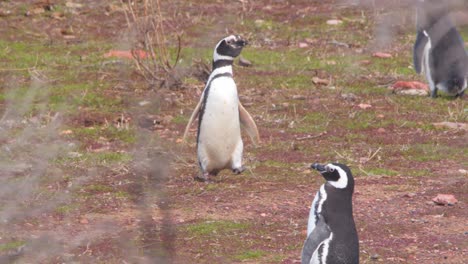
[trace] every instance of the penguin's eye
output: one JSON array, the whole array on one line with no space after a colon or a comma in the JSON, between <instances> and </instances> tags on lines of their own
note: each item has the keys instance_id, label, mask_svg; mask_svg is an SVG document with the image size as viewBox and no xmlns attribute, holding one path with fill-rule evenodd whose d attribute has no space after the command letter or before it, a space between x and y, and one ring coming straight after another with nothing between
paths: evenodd
<instances>
[{"instance_id":1,"label":"penguin's eye","mask_svg":"<svg viewBox=\"0 0 468 264\"><path fill-rule=\"evenodd\" d=\"M328 172L333 172L336 170L333 168L329 167L327 168Z\"/></svg>"},{"instance_id":2,"label":"penguin's eye","mask_svg":"<svg viewBox=\"0 0 468 264\"><path fill-rule=\"evenodd\" d=\"M225 42L229 45L233 44L232 43L232 40L228 40Z\"/></svg>"}]
</instances>

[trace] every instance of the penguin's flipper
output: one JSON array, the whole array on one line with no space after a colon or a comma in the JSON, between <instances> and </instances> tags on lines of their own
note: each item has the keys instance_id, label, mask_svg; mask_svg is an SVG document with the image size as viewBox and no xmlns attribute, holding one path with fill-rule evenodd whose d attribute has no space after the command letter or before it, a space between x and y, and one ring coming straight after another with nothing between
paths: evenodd
<instances>
[{"instance_id":1,"label":"penguin's flipper","mask_svg":"<svg viewBox=\"0 0 468 264\"><path fill-rule=\"evenodd\" d=\"M326 239L330 237L331 231L329 227L326 223L322 215L320 215L316 226L307 238L305 242L302 250L301 261L302 264L310 264L315 251L319 249L319 248Z\"/></svg>"},{"instance_id":2,"label":"penguin's flipper","mask_svg":"<svg viewBox=\"0 0 468 264\"><path fill-rule=\"evenodd\" d=\"M422 30L421 30L417 32L416 40L414 45L413 54L413 61L415 70L419 75L422 71L422 66L424 49L428 41L428 37L426 36Z\"/></svg>"},{"instance_id":3,"label":"penguin's flipper","mask_svg":"<svg viewBox=\"0 0 468 264\"><path fill-rule=\"evenodd\" d=\"M198 115L200 111L203 100L200 100L196 107L195 108L185 129L183 136L183 141L186 142L186 138L190 127L195 120Z\"/></svg>"},{"instance_id":4,"label":"penguin's flipper","mask_svg":"<svg viewBox=\"0 0 468 264\"><path fill-rule=\"evenodd\" d=\"M258 130L255 122L251 116L239 101L239 115L240 121L242 128L246 131L254 145L258 145L260 141L260 138Z\"/></svg>"}]
</instances>

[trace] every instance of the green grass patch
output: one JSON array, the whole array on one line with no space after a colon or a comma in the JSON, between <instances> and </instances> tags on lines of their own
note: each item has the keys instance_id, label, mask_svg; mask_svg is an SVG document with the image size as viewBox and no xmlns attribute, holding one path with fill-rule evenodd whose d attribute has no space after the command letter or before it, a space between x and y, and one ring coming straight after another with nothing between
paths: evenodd
<instances>
[{"instance_id":1,"label":"green grass patch","mask_svg":"<svg viewBox=\"0 0 468 264\"><path fill-rule=\"evenodd\" d=\"M14 241L0 244L0 252L8 251L11 250L16 249L26 244L26 242L25 241L17 240L18 241Z\"/></svg>"},{"instance_id":2,"label":"green grass patch","mask_svg":"<svg viewBox=\"0 0 468 264\"><path fill-rule=\"evenodd\" d=\"M184 115L179 115L175 116L172 120L173 123L178 124L187 124L188 120L189 122L189 117Z\"/></svg>"},{"instance_id":3,"label":"green grass patch","mask_svg":"<svg viewBox=\"0 0 468 264\"><path fill-rule=\"evenodd\" d=\"M408 150L402 153L406 158L413 161L422 162L435 161L444 160L446 157L462 155L467 156L468 154L468 149L464 148L465 149L460 149L449 146L431 143L421 144L410 145Z\"/></svg>"},{"instance_id":4,"label":"green grass patch","mask_svg":"<svg viewBox=\"0 0 468 264\"><path fill-rule=\"evenodd\" d=\"M77 139L84 140L93 140L95 141L101 138L101 137L112 140L118 140L124 143L130 144L135 142L136 138L135 131L131 129L119 129L113 126L106 126L102 127L78 127L73 129L74 135Z\"/></svg>"},{"instance_id":5,"label":"green grass patch","mask_svg":"<svg viewBox=\"0 0 468 264\"><path fill-rule=\"evenodd\" d=\"M215 235L220 236L222 235L236 233L249 228L251 224L244 222L237 222L233 221L221 220L217 221L213 220L214 221L207 221L199 223L191 224L186 227L186 231L192 235L201 236L211 236Z\"/></svg>"},{"instance_id":6,"label":"green grass patch","mask_svg":"<svg viewBox=\"0 0 468 264\"><path fill-rule=\"evenodd\" d=\"M262 257L267 255L267 252L260 250L248 250L243 252L242 252L235 255L234 258L235 260L242 261L258 259Z\"/></svg>"},{"instance_id":7,"label":"green grass patch","mask_svg":"<svg viewBox=\"0 0 468 264\"><path fill-rule=\"evenodd\" d=\"M59 214L64 215L68 214L74 210L76 210L77 206L76 204L64 204L66 205L62 205L55 208L55 212Z\"/></svg>"},{"instance_id":8,"label":"green grass patch","mask_svg":"<svg viewBox=\"0 0 468 264\"><path fill-rule=\"evenodd\" d=\"M400 173L394 170L382 168L366 168L365 171L371 176L384 176L382 175L389 176L396 176Z\"/></svg>"},{"instance_id":9,"label":"green grass patch","mask_svg":"<svg viewBox=\"0 0 468 264\"><path fill-rule=\"evenodd\" d=\"M320 112L310 112L301 117L301 121L297 122L296 127L293 128L292 131L298 133L317 133L325 131L327 127L329 120L329 118L324 114Z\"/></svg>"}]
</instances>

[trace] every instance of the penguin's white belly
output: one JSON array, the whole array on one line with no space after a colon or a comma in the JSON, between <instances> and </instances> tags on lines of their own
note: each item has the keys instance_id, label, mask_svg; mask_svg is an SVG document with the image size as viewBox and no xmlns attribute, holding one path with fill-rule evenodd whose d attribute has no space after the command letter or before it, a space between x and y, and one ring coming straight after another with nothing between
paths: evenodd
<instances>
[{"instance_id":1,"label":"penguin's white belly","mask_svg":"<svg viewBox=\"0 0 468 264\"><path fill-rule=\"evenodd\" d=\"M209 89L202 120L200 126L198 148L199 159L201 163L205 165L207 171L216 170L227 168L231 165L231 159L237 145L241 139L237 88L232 78L228 77L220 77L213 80Z\"/></svg>"},{"instance_id":2,"label":"penguin's white belly","mask_svg":"<svg viewBox=\"0 0 468 264\"><path fill-rule=\"evenodd\" d=\"M431 40L428 36L428 40L425 46L423 51L422 66L422 70L429 84L430 89L431 91L435 89L435 84L433 79L432 76L430 65L430 51L432 46L431 44Z\"/></svg>"}]
</instances>

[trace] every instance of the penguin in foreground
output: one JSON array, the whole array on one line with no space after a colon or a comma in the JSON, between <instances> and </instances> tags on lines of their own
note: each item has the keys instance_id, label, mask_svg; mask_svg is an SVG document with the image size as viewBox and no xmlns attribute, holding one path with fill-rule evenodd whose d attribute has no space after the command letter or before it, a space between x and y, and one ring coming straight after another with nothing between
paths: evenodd
<instances>
[{"instance_id":1,"label":"penguin in foreground","mask_svg":"<svg viewBox=\"0 0 468 264\"><path fill-rule=\"evenodd\" d=\"M419 0L417 4L416 14L417 34L413 52L413 59L415 70L418 74L424 73L430 88L430 96L433 98L437 97L437 91L440 90L451 96L462 96L467 87L468 67L468 55L464 48L464 43L454 24L449 15L449 10L445 1L435 0Z\"/></svg>"},{"instance_id":2,"label":"penguin in foreground","mask_svg":"<svg viewBox=\"0 0 468 264\"><path fill-rule=\"evenodd\" d=\"M245 169L242 164L243 144L241 136L241 126L245 129L254 144L259 143L259 135L257 127L252 117L242 105L239 100L236 83L233 78L233 74L232 65L235 58L237 58L248 41L237 35L230 35L219 41L215 47L213 55L212 70L205 87L199 102L192 114L184 133L183 138L185 141L189 128L194 121L198 116L197 148L198 160L201 171L201 176L196 177L197 180L208 181L211 175L215 176L220 171L224 169L231 169L235 174L239 174Z\"/></svg>"},{"instance_id":3,"label":"penguin in foreground","mask_svg":"<svg viewBox=\"0 0 468 264\"><path fill-rule=\"evenodd\" d=\"M358 237L353 217L352 202L352 197L354 189L354 180L350 169L345 165L337 163L332 163L325 165L314 163L311 168L318 170L327 182L321 186L314 199L310 211L307 232L307 238L303 247L301 261L302 264L355 264L359 263L359 244Z\"/></svg>"}]
</instances>

